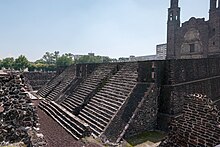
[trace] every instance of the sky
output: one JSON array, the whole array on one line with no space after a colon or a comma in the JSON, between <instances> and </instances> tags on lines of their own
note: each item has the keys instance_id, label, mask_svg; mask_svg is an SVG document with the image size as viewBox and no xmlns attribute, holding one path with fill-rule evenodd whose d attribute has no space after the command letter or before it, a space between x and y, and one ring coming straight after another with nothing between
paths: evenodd
<instances>
[{"instance_id":1,"label":"sky","mask_svg":"<svg viewBox=\"0 0 220 147\"><path fill-rule=\"evenodd\" d=\"M167 10L169 6L170 0L0 0L0 59L8 57L17 57L22 54L26 56L31 62L41 58L45 52L61 51L59 53L87 54L91 51L97 55L108 56L112 58L127 57L131 55L138 56L151 55L155 54L156 46L157 44L166 43L166 36ZM181 22L187 21L191 17L205 18L208 19L209 0L180 0L179 4L181 8Z\"/></svg>"}]
</instances>

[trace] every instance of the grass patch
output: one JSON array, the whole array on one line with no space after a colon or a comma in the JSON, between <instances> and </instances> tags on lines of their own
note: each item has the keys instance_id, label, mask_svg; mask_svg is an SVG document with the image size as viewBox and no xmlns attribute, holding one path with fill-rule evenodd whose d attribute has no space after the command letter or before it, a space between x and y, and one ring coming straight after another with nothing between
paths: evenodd
<instances>
[{"instance_id":1,"label":"grass patch","mask_svg":"<svg viewBox=\"0 0 220 147\"><path fill-rule=\"evenodd\" d=\"M154 131L149 131L142 133L136 136L134 136L130 138L126 139L126 140L129 144L133 146L149 141L155 143L156 143L162 140L166 135L164 132Z\"/></svg>"}]
</instances>

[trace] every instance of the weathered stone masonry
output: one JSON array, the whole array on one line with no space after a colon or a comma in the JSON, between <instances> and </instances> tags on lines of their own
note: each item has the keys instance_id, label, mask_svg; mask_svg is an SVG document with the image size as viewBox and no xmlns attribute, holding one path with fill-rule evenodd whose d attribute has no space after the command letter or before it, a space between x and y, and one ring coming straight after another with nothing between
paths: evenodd
<instances>
[{"instance_id":1,"label":"weathered stone masonry","mask_svg":"<svg viewBox=\"0 0 220 147\"><path fill-rule=\"evenodd\" d=\"M31 85L33 90L38 90L42 87L54 77L56 76L56 72L25 72L23 73L24 77L28 79L30 85Z\"/></svg>"},{"instance_id":2,"label":"weathered stone masonry","mask_svg":"<svg viewBox=\"0 0 220 147\"><path fill-rule=\"evenodd\" d=\"M104 142L109 143L109 142L116 143L120 142L121 138L126 138L135 135L144 131L158 129L167 131L169 123L172 119L180 115L183 111L185 101L184 96L193 93L199 93L206 95L212 99L213 103L219 104L220 90L220 62L219 58L212 58L208 59L182 59L176 60L154 61L127 63L99 64L90 64L74 65L65 70L45 86L46 88L41 90L42 97L44 94L47 102L42 102L41 107L62 124L67 127L73 125L68 120L76 117L76 123L84 129L79 129L78 132L74 132L74 128L69 127L76 139L82 138L86 132L86 126L90 126L93 135L101 138ZM64 82L69 75L73 76L72 81L80 78L79 83ZM58 88L60 84L65 84L66 90ZM56 91L56 95L52 95L53 92ZM71 71L69 74L67 71ZM74 113L76 116L72 116Z\"/></svg>"},{"instance_id":3,"label":"weathered stone masonry","mask_svg":"<svg viewBox=\"0 0 220 147\"><path fill-rule=\"evenodd\" d=\"M220 88L219 90L220 84L220 62L219 58L209 58L211 59L207 59L173 60L167 60L164 71L164 81L162 81L161 91L159 101L159 103L158 128L167 130L166 126L167 126L166 122L169 122L169 120L182 112L182 108L184 103L184 96L193 93L200 93L206 95L211 98L213 102L218 102L220 97Z\"/></svg>"},{"instance_id":4,"label":"weathered stone masonry","mask_svg":"<svg viewBox=\"0 0 220 147\"><path fill-rule=\"evenodd\" d=\"M220 10L219 1L215 0L210 0L209 18L206 22L205 18L196 18L192 17L187 21L181 24L180 17L180 13L179 0L171 0L171 6L168 10L167 33L167 59L192 59L199 58L216 57L220 55Z\"/></svg>"},{"instance_id":5,"label":"weathered stone masonry","mask_svg":"<svg viewBox=\"0 0 220 147\"><path fill-rule=\"evenodd\" d=\"M166 140L163 141L160 146L166 147L175 146L179 147L180 146L188 146L213 147L220 144L220 112L213 103L207 96L205 96L198 94L193 94L185 97L185 101L181 115L178 116L173 119L171 123L170 130L171 130Z\"/></svg>"}]
</instances>

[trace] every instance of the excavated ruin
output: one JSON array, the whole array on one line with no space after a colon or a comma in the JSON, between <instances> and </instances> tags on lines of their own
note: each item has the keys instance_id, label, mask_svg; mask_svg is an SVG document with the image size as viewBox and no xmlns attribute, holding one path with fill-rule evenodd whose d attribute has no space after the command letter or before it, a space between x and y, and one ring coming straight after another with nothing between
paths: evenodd
<instances>
[{"instance_id":1,"label":"excavated ruin","mask_svg":"<svg viewBox=\"0 0 220 147\"><path fill-rule=\"evenodd\" d=\"M116 63L102 64L79 64L70 66L61 73L55 77L45 85L36 93L45 100L40 101L39 108L52 118L70 134L76 140L80 140L88 136L92 136L102 141L102 143L110 145L119 145L123 140L147 131L157 130L168 131L168 127L171 121L184 112L185 96L194 93L200 93L206 96L215 103L218 110L220 105L219 101L220 93L219 85L220 77L219 58L213 58L211 59L183 60L149 61L143 62ZM219 138L207 138L213 141L212 145L220 144ZM200 135L203 134L201 130L196 136L201 139ZM192 124L188 120L183 124ZM190 102L196 104L196 101ZM182 136L178 138L185 138ZM185 144L191 144L189 142Z\"/></svg>"},{"instance_id":2,"label":"excavated ruin","mask_svg":"<svg viewBox=\"0 0 220 147\"><path fill-rule=\"evenodd\" d=\"M171 147L176 146L174 147L191 146L198 146L203 147L208 146L212 147L216 146L220 144L220 112L210 99L206 96L199 94L192 94L185 97L185 103L184 105L182 114L173 119L170 126L170 131L168 137L159 145L162 147Z\"/></svg>"},{"instance_id":3,"label":"excavated ruin","mask_svg":"<svg viewBox=\"0 0 220 147\"><path fill-rule=\"evenodd\" d=\"M6 146L10 144L22 142L20 143L29 146L42 146L46 144L43 138L43 136L39 133L39 129L38 116L36 110L36 109L33 105L29 96L26 91L27 86L25 86L24 80L22 76L18 75L8 75L10 74L3 76L0 77L0 146Z\"/></svg>"},{"instance_id":4,"label":"excavated ruin","mask_svg":"<svg viewBox=\"0 0 220 147\"><path fill-rule=\"evenodd\" d=\"M108 145L119 145L123 140L145 132L155 130L168 131L168 127L171 121L171 131L168 137L160 146L166 146L185 145L200 145L204 144L208 146L220 144L219 135L219 125L220 91L219 87L220 79L220 62L219 58L214 58L210 59L184 60L149 61L143 62L92 64L82 64L72 65L68 67L54 77L39 90L36 95L43 99L37 105L41 119L42 128L49 146L63 145L70 146L74 145L79 146L88 146L91 144L85 144L81 141L90 136ZM0 91L1 99L0 104L1 128L1 143L23 142L29 144L34 142L28 130L38 131L35 136L40 136L37 128L39 123L35 108L31 103L30 99L25 91L24 77L8 76L1 78L1 87ZM196 95L188 95L192 93L200 93L204 96ZM46 141L36 141L43 145ZM16 136L22 130L21 137ZM66 139L65 143L61 141Z\"/></svg>"}]
</instances>

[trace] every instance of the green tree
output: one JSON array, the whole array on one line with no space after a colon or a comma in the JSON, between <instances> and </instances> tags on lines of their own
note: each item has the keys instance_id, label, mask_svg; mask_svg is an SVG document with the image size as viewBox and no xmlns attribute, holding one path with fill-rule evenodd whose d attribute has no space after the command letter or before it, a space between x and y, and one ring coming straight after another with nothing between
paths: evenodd
<instances>
[{"instance_id":1,"label":"green tree","mask_svg":"<svg viewBox=\"0 0 220 147\"><path fill-rule=\"evenodd\" d=\"M44 56L43 54L42 60L47 64L55 64L56 63L56 59L54 53L46 52Z\"/></svg>"},{"instance_id":2,"label":"green tree","mask_svg":"<svg viewBox=\"0 0 220 147\"><path fill-rule=\"evenodd\" d=\"M41 63L42 64L46 64L46 62L42 59L38 59L40 60L37 60L33 63L36 64Z\"/></svg>"},{"instance_id":3,"label":"green tree","mask_svg":"<svg viewBox=\"0 0 220 147\"><path fill-rule=\"evenodd\" d=\"M59 51L55 51L54 54L54 55L55 60L56 62L59 57Z\"/></svg>"},{"instance_id":4,"label":"green tree","mask_svg":"<svg viewBox=\"0 0 220 147\"><path fill-rule=\"evenodd\" d=\"M14 69L17 70L22 70L22 71L29 66L29 62L27 58L23 55L20 55L16 60L15 58L14 65Z\"/></svg>"},{"instance_id":5,"label":"green tree","mask_svg":"<svg viewBox=\"0 0 220 147\"><path fill-rule=\"evenodd\" d=\"M102 56L102 61L103 63L107 63L112 62L112 59L106 56L104 56L103 58Z\"/></svg>"},{"instance_id":6,"label":"green tree","mask_svg":"<svg viewBox=\"0 0 220 147\"><path fill-rule=\"evenodd\" d=\"M129 59L130 58L120 57L118 60L121 62L127 62Z\"/></svg>"},{"instance_id":7,"label":"green tree","mask_svg":"<svg viewBox=\"0 0 220 147\"><path fill-rule=\"evenodd\" d=\"M95 56L85 55L81 57L77 60L76 59L76 63L102 63L103 61L102 57L100 56Z\"/></svg>"},{"instance_id":8,"label":"green tree","mask_svg":"<svg viewBox=\"0 0 220 147\"><path fill-rule=\"evenodd\" d=\"M2 67L6 68L7 69L12 69L13 67L14 62L14 58L13 57L9 57L2 60Z\"/></svg>"},{"instance_id":9,"label":"green tree","mask_svg":"<svg viewBox=\"0 0 220 147\"><path fill-rule=\"evenodd\" d=\"M56 65L58 67L64 66L68 66L72 64L73 64L73 60L72 57L67 54L63 55L62 56L57 58Z\"/></svg>"}]
</instances>

